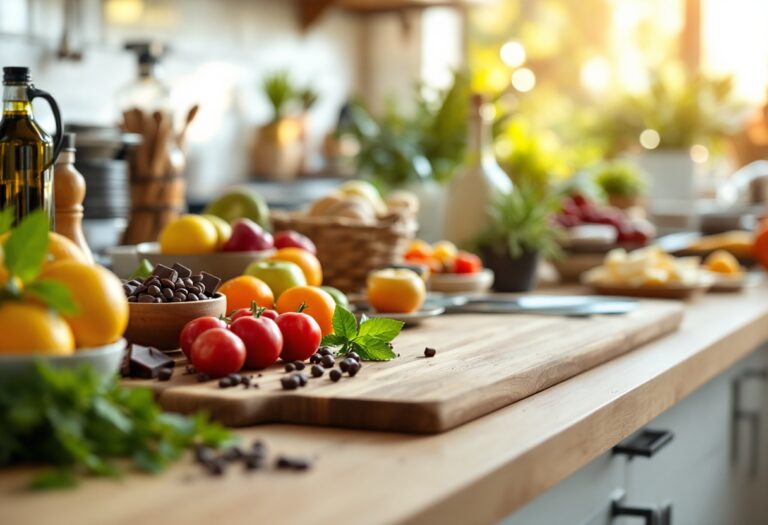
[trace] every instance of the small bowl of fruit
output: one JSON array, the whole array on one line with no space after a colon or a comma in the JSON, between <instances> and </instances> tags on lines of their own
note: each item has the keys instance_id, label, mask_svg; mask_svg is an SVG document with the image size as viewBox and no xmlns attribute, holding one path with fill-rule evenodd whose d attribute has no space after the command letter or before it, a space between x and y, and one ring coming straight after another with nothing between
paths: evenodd
<instances>
[{"instance_id":1,"label":"small bowl of fruit","mask_svg":"<svg viewBox=\"0 0 768 525\"><path fill-rule=\"evenodd\" d=\"M431 245L425 241L417 239L411 242L404 256L404 260L411 264L417 264L428 269L427 285L431 291L445 293L480 293L487 292L492 287L494 280L494 274L490 269L484 268L480 257L475 254L460 250L452 243L448 241L440 241Z\"/></svg>"}]
</instances>

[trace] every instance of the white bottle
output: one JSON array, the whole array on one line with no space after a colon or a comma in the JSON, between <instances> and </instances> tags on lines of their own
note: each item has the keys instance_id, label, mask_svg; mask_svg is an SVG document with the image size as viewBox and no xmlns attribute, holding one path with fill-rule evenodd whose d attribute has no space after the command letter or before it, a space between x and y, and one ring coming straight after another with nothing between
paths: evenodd
<instances>
[{"instance_id":1,"label":"white bottle","mask_svg":"<svg viewBox=\"0 0 768 525\"><path fill-rule=\"evenodd\" d=\"M444 235L446 239L460 246L473 241L487 229L490 219L490 209L497 195L510 193L513 189L513 185L509 177L497 163L492 148L492 112L490 106L486 105L482 96L475 94L471 100L467 157L465 165L459 168L449 185L444 214Z\"/></svg>"}]
</instances>

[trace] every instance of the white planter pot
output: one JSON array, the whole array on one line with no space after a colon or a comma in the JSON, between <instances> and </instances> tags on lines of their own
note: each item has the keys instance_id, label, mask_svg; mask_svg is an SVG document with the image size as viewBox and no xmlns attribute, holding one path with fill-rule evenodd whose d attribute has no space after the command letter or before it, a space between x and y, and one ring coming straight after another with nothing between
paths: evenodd
<instances>
[{"instance_id":1,"label":"white planter pot","mask_svg":"<svg viewBox=\"0 0 768 525\"><path fill-rule=\"evenodd\" d=\"M418 197L420 204L419 211L417 217L419 225L418 237L429 242L436 242L443 239L443 220L446 196L446 186L432 180L428 180L423 182L415 182L404 184L401 188L412 192Z\"/></svg>"}]
</instances>

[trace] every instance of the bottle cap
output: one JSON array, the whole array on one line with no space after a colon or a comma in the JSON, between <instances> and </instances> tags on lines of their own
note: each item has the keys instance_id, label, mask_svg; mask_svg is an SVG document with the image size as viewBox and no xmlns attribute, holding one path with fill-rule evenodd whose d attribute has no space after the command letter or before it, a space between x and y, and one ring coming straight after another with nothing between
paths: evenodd
<instances>
[{"instance_id":1,"label":"bottle cap","mask_svg":"<svg viewBox=\"0 0 768 525\"><path fill-rule=\"evenodd\" d=\"M71 132L66 132L63 136L62 147L62 151L75 151L75 142L76 134Z\"/></svg>"},{"instance_id":2,"label":"bottle cap","mask_svg":"<svg viewBox=\"0 0 768 525\"><path fill-rule=\"evenodd\" d=\"M30 71L28 67L3 67L3 83L6 85L15 85L26 84L31 81Z\"/></svg>"}]
</instances>

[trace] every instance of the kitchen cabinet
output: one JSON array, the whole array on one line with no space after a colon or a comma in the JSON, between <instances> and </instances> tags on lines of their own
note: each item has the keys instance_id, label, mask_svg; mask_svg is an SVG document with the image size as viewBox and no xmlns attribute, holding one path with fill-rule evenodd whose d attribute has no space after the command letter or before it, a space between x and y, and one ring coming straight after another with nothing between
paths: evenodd
<instances>
[{"instance_id":1,"label":"kitchen cabinet","mask_svg":"<svg viewBox=\"0 0 768 525\"><path fill-rule=\"evenodd\" d=\"M768 436L768 383L762 378L768 367L768 347L762 347L678 403L643 428L671 432L674 438L649 458L606 453L502 522L507 525L571 524L576 525L631 525L643 522L638 518L610 518L611 501L621 495L623 505L644 508L672 505L672 524L681 525L763 525L768 514ZM746 419L735 420L734 413L756 414L759 431L754 433ZM737 382L742 393L734 395ZM733 432L734 424L739 425L738 432Z\"/></svg>"}]
</instances>

